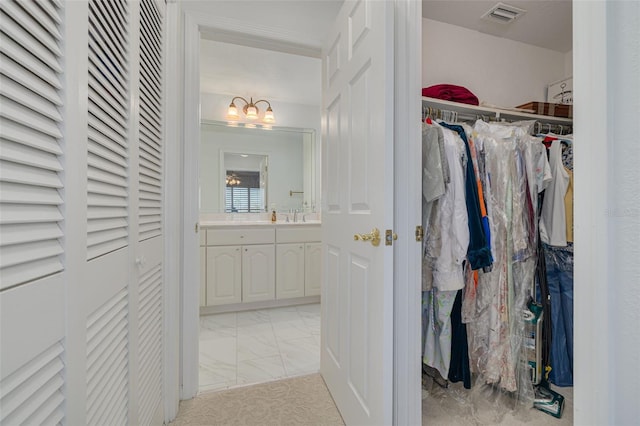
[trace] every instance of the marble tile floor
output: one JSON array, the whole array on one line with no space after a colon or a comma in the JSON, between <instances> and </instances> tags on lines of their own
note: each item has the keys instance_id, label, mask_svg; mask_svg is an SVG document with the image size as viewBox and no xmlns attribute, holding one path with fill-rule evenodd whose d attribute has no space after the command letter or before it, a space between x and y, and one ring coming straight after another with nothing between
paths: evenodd
<instances>
[{"instance_id":1,"label":"marble tile floor","mask_svg":"<svg viewBox=\"0 0 640 426\"><path fill-rule=\"evenodd\" d=\"M220 390L292 377L315 373L319 372L320 356L320 304L304 305L200 316L199 385L200 392Z\"/></svg>"}]
</instances>

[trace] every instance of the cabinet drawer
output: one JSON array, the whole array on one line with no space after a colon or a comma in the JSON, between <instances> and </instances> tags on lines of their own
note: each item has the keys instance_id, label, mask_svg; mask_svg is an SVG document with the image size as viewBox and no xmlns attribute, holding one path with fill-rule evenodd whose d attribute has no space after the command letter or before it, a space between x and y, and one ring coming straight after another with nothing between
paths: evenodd
<instances>
[{"instance_id":1,"label":"cabinet drawer","mask_svg":"<svg viewBox=\"0 0 640 426\"><path fill-rule=\"evenodd\" d=\"M261 244L270 244L274 243L275 237L275 230L272 228L236 228L232 229L207 229L207 246L228 245Z\"/></svg>"},{"instance_id":2,"label":"cabinet drawer","mask_svg":"<svg viewBox=\"0 0 640 426\"><path fill-rule=\"evenodd\" d=\"M201 228L199 231L200 246L206 246L206 236L207 230Z\"/></svg>"},{"instance_id":3,"label":"cabinet drawer","mask_svg":"<svg viewBox=\"0 0 640 426\"><path fill-rule=\"evenodd\" d=\"M307 242L321 241L321 230L320 226L293 226L291 227L277 228L276 233L276 243L282 243Z\"/></svg>"}]
</instances>

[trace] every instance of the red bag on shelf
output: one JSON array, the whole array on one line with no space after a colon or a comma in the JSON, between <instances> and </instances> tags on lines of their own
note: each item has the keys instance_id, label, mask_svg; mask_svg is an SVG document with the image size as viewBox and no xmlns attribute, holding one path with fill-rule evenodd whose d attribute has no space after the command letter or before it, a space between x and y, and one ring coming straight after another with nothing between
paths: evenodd
<instances>
[{"instance_id":1,"label":"red bag on shelf","mask_svg":"<svg viewBox=\"0 0 640 426\"><path fill-rule=\"evenodd\" d=\"M422 89L422 96L473 105L479 105L479 100L474 94L464 87L450 84L438 84Z\"/></svg>"}]
</instances>

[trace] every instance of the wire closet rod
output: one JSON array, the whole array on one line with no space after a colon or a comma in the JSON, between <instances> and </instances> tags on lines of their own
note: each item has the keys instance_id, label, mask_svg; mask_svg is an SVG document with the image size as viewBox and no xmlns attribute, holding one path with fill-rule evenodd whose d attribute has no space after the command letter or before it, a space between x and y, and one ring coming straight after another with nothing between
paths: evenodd
<instances>
[{"instance_id":1,"label":"wire closet rod","mask_svg":"<svg viewBox=\"0 0 640 426\"><path fill-rule=\"evenodd\" d=\"M481 119L486 122L503 122L526 121L535 120L535 125L533 130L536 134L543 133L554 133L560 135L572 134L572 125L568 123L565 124L553 123L543 119L531 117L501 117L497 114L490 112L483 114L479 111L474 113L470 111L462 112L438 108L427 106L423 106L422 117L422 122L428 117L435 120L439 119L448 122L474 122L479 119Z\"/></svg>"}]
</instances>

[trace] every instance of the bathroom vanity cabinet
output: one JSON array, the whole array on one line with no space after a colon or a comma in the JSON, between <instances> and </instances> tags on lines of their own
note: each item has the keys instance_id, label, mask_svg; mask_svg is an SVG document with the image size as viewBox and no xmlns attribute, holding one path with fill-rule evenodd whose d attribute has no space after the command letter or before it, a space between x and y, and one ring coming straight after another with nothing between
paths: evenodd
<instances>
[{"instance_id":1,"label":"bathroom vanity cabinet","mask_svg":"<svg viewBox=\"0 0 640 426\"><path fill-rule=\"evenodd\" d=\"M239 309L258 307L255 302L279 301L278 305L284 305L288 299L293 303L308 296L320 296L321 254L321 233L319 224L296 224L219 225L203 227L201 233L201 278L200 303L201 307L229 306L238 304Z\"/></svg>"},{"instance_id":2,"label":"bathroom vanity cabinet","mask_svg":"<svg viewBox=\"0 0 640 426\"><path fill-rule=\"evenodd\" d=\"M277 247L276 260L277 264L276 271L277 277L276 294L279 299L316 295L320 294L321 238L320 226L292 226L282 225L276 228L276 237Z\"/></svg>"}]
</instances>

